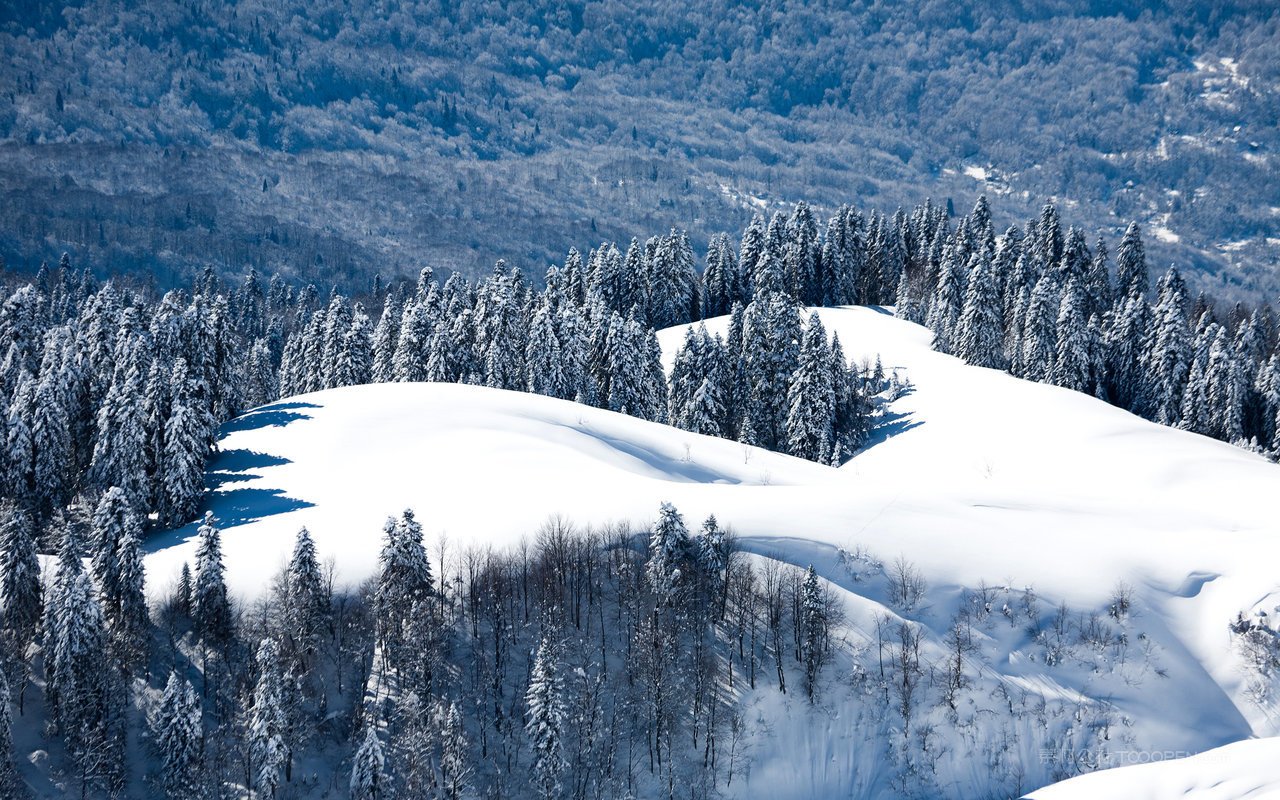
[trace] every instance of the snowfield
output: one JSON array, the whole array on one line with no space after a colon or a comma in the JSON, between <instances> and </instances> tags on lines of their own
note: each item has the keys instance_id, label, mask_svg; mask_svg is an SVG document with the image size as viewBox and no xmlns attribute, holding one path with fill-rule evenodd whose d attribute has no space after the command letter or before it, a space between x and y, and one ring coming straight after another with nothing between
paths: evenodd
<instances>
[{"instance_id":1,"label":"snowfield","mask_svg":"<svg viewBox=\"0 0 1280 800\"><path fill-rule=\"evenodd\" d=\"M900 369L915 389L896 401L868 447L838 469L551 398L462 385L386 384L345 388L296 397L251 412L227 425L209 470L207 506L222 520L229 587L246 601L268 588L303 525L312 532L321 557L332 557L339 583L353 586L374 574L385 516L411 506L424 524L431 552L442 534L451 549L514 545L556 513L583 525L625 521L646 526L662 500L673 502L693 528L711 512L735 531L748 552L816 569L846 598L847 640L857 646L874 636L874 616L888 612L923 625L929 646L939 648L965 588L999 587L995 618L1033 587L1044 617L1062 602L1075 612L1105 612L1114 587L1122 580L1134 590L1134 611L1122 628L1132 648L1120 659L1111 651L1051 668L1020 625L986 629L971 708L976 716L995 692L1113 714L1103 766L1152 750L1196 753L1238 740L1278 733L1274 711L1249 699L1247 676L1226 625L1239 612L1274 611L1280 602L1280 540L1273 499L1280 495L1280 469L1258 456L1204 437L1158 426L1084 395L970 366L929 349L930 333L879 308L821 309L822 320L854 359L881 357L886 370ZM892 796L882 743L859 730L859 699L836 692L817 710L765 687L754 700L766 722L752 740L755 765L742 784L743 796ZM1242 794L1188 794L1205 771L1191 761L1125 769L1102 777L1136 774L1145 792L1110 793L1103 778L1083 777L1035 797L1234 797ZM1019 794L1060 778L1058 747L1075 742L1084 724L1033 723L1029 713L1026 731L1013 730L1023 762L1033 766L1014 788ZM195 525L151 539L146 564L151 592L166 592L195 550ZM958 739L939 749L933 780L950 795L992 791L989 765L973 762ZM916 565L930 586L924 602L914 609L892 608L882 575L900 555ZM1253 766L1275 763L1259 755L1271 742L1239 744L1225 751ZM659 333L668 363L684 336L684 326ZM828 667L837 684L852 664ZM706 323L715 332L728 327L723 317Z\"/></svg>"}]
</instances>

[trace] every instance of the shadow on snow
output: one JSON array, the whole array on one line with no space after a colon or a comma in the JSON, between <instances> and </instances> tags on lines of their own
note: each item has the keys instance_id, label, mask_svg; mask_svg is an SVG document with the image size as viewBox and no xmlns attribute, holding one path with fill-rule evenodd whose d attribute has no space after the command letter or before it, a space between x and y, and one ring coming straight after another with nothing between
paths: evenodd
<instances>
[{"instance_id":1,"label":"shadow on snow","mask_svg":"<svg viewBox=\"0 0 1280 800\"><path fill-rule=\"evenodd\" d=\"M302 402L281 402L264 406L250 411L223 424L220 429L220 434L224 436L231 433L256 430L269 427L283 427L295 421L309 419L310 415L303 413L302 409L321 408L317 404Z\"/></svg>"}]
</instances>

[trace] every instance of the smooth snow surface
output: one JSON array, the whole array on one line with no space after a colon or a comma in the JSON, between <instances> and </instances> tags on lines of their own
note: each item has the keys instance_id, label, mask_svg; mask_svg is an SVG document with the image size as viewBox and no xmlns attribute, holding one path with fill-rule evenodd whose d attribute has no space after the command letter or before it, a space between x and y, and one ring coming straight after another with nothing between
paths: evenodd
<instances>
[{"instance_id":1,"label":"smooth snow surface","mask_svg":"<svg viewBox=\"0 0 1280 800\"><path fill-rule=\"evenodd\" d=\"M1142 764L1083 775L1033 793L1032 800L1208 800L1275 800L1280 797L1280 738L1241 741L1184 759Z\"/></svg>"},{"instance_id":2,"label":"smooth snow surface","mask_svg":"<svg viewBox=\"0 0 1280 800\"><path fill-rule=\"evenodd\" d=\"M1126 730L1143 747L1197 752L1243 738L1277 733L1268 714L1243 696L1245 680L1226 625L1240 611L1273 610L1280 595L1280 541L1275 502L1280 493L1280 469L1255 454L1196 435L1158 426L1084 395L969 366L929 349L930 333L879 308L822 309L821 317L853 359L881 357L886 370L901 369L915 389L896 401L868 447L838 469L546 397L462 385L386 384L339 389L288 399L228 423L210 470L209 508L222 520L228 581L235 596L249 599L265 590L288 556L297 529L309 527L321 557L333 557L340 584L354 585L374 574L384 518L412 506L425 527L431 550L442 533L452 549L515 544L555 513L582 525L622 521L647 526L661 501L673 502L693 528L711 512L737 532L747 550L818 570L849 595L854 637L883 600L849 579L837 565L836 548L862 548L886 564L901 555L916 563L930 584L929 607L915 617L940 641L963 586L1033 587L1049 611L1063 601L1074 610L1104 610L1113 587L1123 579L1136 590L1135 632L1155 645L1161 675L1107 682L1086 672L1047 672L1024 641L1010 640L994 661L1008 687L1061 702L1089 696L1113 705ZM838 737L853 720L835 707L821 738L797 710L792 751L778 752L776 782L765 759L754 789L788 787L786 759L809 759L803 793L876 793L858 783L866 755L843 752ZM195 525L152 539L147 564L150 591L164 592L194 553ZM681 327L659 333L668 362L684 336ZM787 719L775 726L778 742L790 736ZM723 317L706 323L715 332L728 327Z\"/></svg>"}]
</instances>

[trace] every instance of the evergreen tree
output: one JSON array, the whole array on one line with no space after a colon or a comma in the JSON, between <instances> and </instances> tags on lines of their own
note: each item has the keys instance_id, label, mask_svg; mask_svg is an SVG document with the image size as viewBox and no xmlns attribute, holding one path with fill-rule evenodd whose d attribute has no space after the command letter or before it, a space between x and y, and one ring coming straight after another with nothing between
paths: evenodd
<instances>
[{"instance_id":1,"label":"evergreen tree","mask_svg":"<svg viewBox=\"0 0 1280 800\"><path fill-rule=\"evenodd\" d=\"M411 510L406 509L399 520L389 518L384 526L385 540L379 559L380 571L374 595L375 618L379 627L379 636L387 658L394 660L399 657L397 650L408 622L407 617L417 604L430 596L432 589L432 572L423 543L422 528Z\"/></svg>"},{"instance_id":2,"label":"evergreen tree","mask_svg":"<svg viewBox=\"0 0 1280 800\"><path fill-rule=\"evenodd\" d=\"M293 552L285 575L285 597L284 610L285 630L294 637L296 655L302 658L310 656L316 649L328 603L314 543L308 530L304 527L298 531Z\"/></svg>"},{"instance_id":3,"label":"evergreen tree","mask_svg":"<svg viewBox=\"0 0 1280 800\"><path fill-rule=\"evenodd\" d=\"M1131 222L1127 228L1116 253L1116 264L1117 274L1116 283L1118 304L1129 298L1144 298L1149 288L1149 280L1144 247L1141 238L1139 226L1136 222Z\"/></svg>"},{"instance_id":4,"label":"evergreen tree","mask_svg":"<svg viewBox=\"0 0 1280 800\"><path fill-rule=\"evenodd\" d=\"M201 780L202 714L200 703L191 684L175 671L170 674L152 727L153 737L161 756L161 782L167 796L176 800L196 799L205 796L204 786Z\"/></svg>"},{"instance_id":5,"label":"evergreen tree","mask_svg":"<svg viewBox=\"0 0 1280 800\"><path fill-rule=\"evenodd\" d=\"M394 368L396 349L400 334L400 324L404 309L401 307L397 293L391 292L386 298L380 318L374 331L373 346L373 361L371 367L371 381L376 382L388 382L395 379L395 372Z\"/></svg>"},{"instance_id":6,"label":"evergreen tree","mask_svg":"<svg viewBox=\"0 0 1280 800\"><path fill-rule=\"evenodd\" d=\"M1109 384L1108 398L1114 405L1139 413L1143 408L1146 395L1146 371L1143 363L1144 349L1144 340L1151 327L1150 321L1151 313L1145 299L1138 294L1130 293L1123 302L1108 333L1107 347L1108 357L1107 371Z\"/></svg>"},{"instance_id":7,"label":"evergreen tree","mask_svg":"<svg viewBox=\"0 0 1280 800\"><path fill-rule=\"evenodd\" d=\"M1088 391L1090 383L1089 329L1083 314L1085 297L1076 278L1071 278L1066 285L1056 325L1056 352L1049 380L1056 385L1082 392Z\"/></svg>"},{"instance_id":8,"label":"evergreen tree","mask_svg":"<svg viewBox=\"0 0 1280 800\"><path fill-rule=\"evenodd\" d=\"M207 412L200 404L200 389L189 374L186 361L180 358L174 363L170 383L170 414L164 425L164 445L161 464L161 518L171 525L178 525L190 519L197 509L204 486L204 466L208 453L212 424Z\"/></svg>"},{"instance_id":9,"label":"evergreen tree","mask_svg":"<svg viewBox=\"0 0 1280 800\"><path fill-rule=\"evenodd\" d=\"M206 512L202 523L198 530L198 541L196 554L195 579L191 594L192 618L195 632L203 641L216 647L223 645L230 641L232 633L232 615L225 582L221 546L221 532L216 526L212 512Z\"/></svg>"},{"instance_id":10,"label":"evergreen tree","mask_svg":"<svg viewBox=\"0 0 1280 800\"><path fill-rule=\"evenodd\" d=\"M1185 310L1184 287L1176 269L1171 268L1162 283L1162 290L1154 313L1155 329L1151 354L1148 360L1151 370L1151 410L1155 421L1165 425L1177 425L1181 417L1181 406L1187 383L1192 355Z\"/></svg>"},{"instance_id":11,"label":"evergreen tree","mask_svg":"<svg viewBox=\"0 0 1280 800\"><path fill-rule=\"evenodd\" d=\"M773 450L780 450L786 447L786 420L791 379L798 359L801 331L798 307L784 294L761 290L747 309L744 318L743 349L749 393L741 436L747 442Z\"/></svg>"},{"instance_id":12,"label":"evergreen tree","mask_svg":"<svg viewBox=\"0 0 1280 800\"><path fill-rule=\"evenodd\" d=\"M533 752L532 770L534 787L542 798L550 800L561 796L561 778L567 766L563 753L563 743L566 715L556 647L549 638L544 637L537 650L525 699L527 708L526 719L526 730Z\"/></svg>"},{"instance_id":13,"label":"evergreen tree","mask_svg":"<svg viewBox=\"0 0 1280 800\"><path fill-rule=\"evenodd\" d=\"M1209 420L1209 433L1215 437L1230 443L1240 442L1243 438L1243 418L1244 386L1239 361L1232 342L1225 328L1218 328L1210 350L1205 376L1205 392L1210 411Z\"/></svg>"},{"instance_id":14,"label":"evergreen tree","mask_svg":"<svg viewBox=\"0 0 1280 800\"><path fill-rule=\"evenodd\" d=\"M529 327L528 342L526 346L525 362L528 374L525 388L530 392L563 399L573 399L578 387L571 385L565 372L565 359L560 340L555 309L546 297L538 303Z\"/></svg>"},{"instance_id":15,"label":"evergreen tree","mask_svg":"<svg viewBox=\"0 0 1280 800\"><path fill-rule=\"evenodd\" d=\"M350 795L353 800L379 800L388 796L389 786L384 770L385 760L381 743L373 726L367 728L364 740L354 757L350 782Z\"/></svg>"},{"instance_id":16,"label":"evergreen tree","mask_svg":"<svg viewBox=\"0 0 1280 800\"><path fill-rule=\"evenodd\" d=\"M827 631L829 622L827 608L814 567L809 565L800 592L801 655L804 668L804 682L808 699L812 703L815 698L819 673L827 652Z\"/></svg>"},{"instance_id":17,"label":"evergreen tree","mask_svg":"<svg viewBox=\"0 0 1280 800\"><path fill-rule=\"evenodd\" d=\"M829 455L834 434L835 394L832 384L831 359L826 333L818 314L814 313L810 318L801 343L799 365L789 391L787 425L787 447L789 454L815 461L825 460Z\"/></svg>"},{"instance_id":18,"label":"evergreen tree","mask_svg":"<svg viewBox=\"0 0 1280 800\"><path fill-rule=\"evenodd\" d=\"M43 609L40 565L36 545L35 533L29 514L17 505L8 505L0 509L0 575L0 633L3 637L4 652L8 657L22 659L28 646L34 640Z\"/></svg>"},{"instance_id":19,"label":"evergreen tree","mask_svg":"<svg viewBox=\"0 0 1280 800\"><path fill-rule=\"evenodd\" d=\"M1052 280L1046 276L1037 281L1027 309L1023 326L1023 339L1020 345L1022 370L1021 377L1042 383L1052 374L1054 357L1056 350L1056 324Z\"/></svg>"},{"instance_id":20,"label":"evergreen tree","mask_svg":"<svg viewBox=\"0 0 1280 800\"><path fill-rule=\"evenodd\" d=\"M11 695L8 681L4 669L0 669L0 794L7 797L21 797L22 784L14 763L12 728L12 718L10 708Z\"/></svg>"},{"instance_id":21,"label":"evergreen tree","mask_svg":"<svg viewBox=\"0 0 1280 800\"><path fill-rule=\"evenodd\" d=\"M958 345L956 330L963 307L963 300L967 293L963 288L958 272L960 268L953 251L948 249L943 255L935 294L928 313L926 325L933 331L933 347L941 352L952 353Z\"/></svg>"},{"instance_id":22,"label":"evergreen tree","mask_svg":"<svg viewBox=\"0 0 1280 800\"><path fill-rule=\"evenodd\" d=\"M248 723L249 741L252 759L257 771L254 777L254 786L262 797L274 798L283 779L287 779L287 769L291 760L291 751L286 741L287 721L284 709L283 684L278 647L273 639L267 638L260 643L256 659L258 674Z\"/></svg>"},{"instance_id":23,"label":"evergreen tree","mask_svg":"<svg viewBox=\"0 0 1280 800\"><path fill-rule=\"evenodd\" d=\"M964 304L950 344L955 348L955 354L971 365L1000 369L1005 365L1003 349L1003 313L1001 299L993 267L980 249L971 256Z\"/></svg>"},{"instance_id":24,"label":"evergreen tree","mask_svg":"<svg viewBox=\"0 0 1280 800\"><path fill-rule=\"evenodd\" d=\"M659 508L659 515L651 530L649 546L649 559L646 572L650 586L656 596L663 602L671 602L681 579L681 567L691 549L690 537L683 518L673 505L663 502Z\"/></svg>"}]
</instances>

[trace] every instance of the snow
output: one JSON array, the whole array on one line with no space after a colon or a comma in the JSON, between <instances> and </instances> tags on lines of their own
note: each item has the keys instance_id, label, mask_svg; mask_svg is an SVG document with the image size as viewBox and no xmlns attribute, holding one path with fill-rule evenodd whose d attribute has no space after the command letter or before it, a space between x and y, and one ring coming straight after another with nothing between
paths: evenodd
<instances>
[{"instance_id":1,"label":"snow","mask_svg":"<svg viewBox=\"0 0 1280 800\"><path fill-rule=\"evenodd\" d=\"M443 534L452 550L516 544L554 513L580 524L649 523L661 501L671 501L693 525L711 512L735 530L745 550L804 566L811 562L847 598L850 641L866 640L873 616L885 610L885 596L840 568L837 548L865 550L887 564L901 554L916 564L933 588L917 620L940 642L962 586L1033 587L1048 609L1063 601L1074 609L1102 609L1119 580L1135 587L1135 628L1153 641L1164 675L1096 676L1089 670L1048 671L1016 630L989 641L995 681L1058 701L1080 696L1111 704L1141 748L1196 752L1252 736L1277 734L1274 720L1244 696L1245 680L1226 623L1278 591L1280 549L1273 509L1280 472L1262 457L1204 437L1154 425L1085 395L973 367L929 349L930 332L876 308L821 309L828 331L838 334L847 354L902 370L916 388L896 401L868 447L839 469L559 400L459 384L387 384L328 390L266 406L226 425L210 471L209 507L223 520L227 578L234 596L248 600L263 591L286 560L298 527L310 529L321 558L332 557L340 585L352 586L374 574L385 516L414 507L432 545ZM793 796L822 792L875 794L863 781L873 755L841 751L856 744L844 729L857 714L836 702L822 731L787 698L762 694L754 700L774 735L745 791ZM146 564L152 593L164 592L194 553L195 525L151 539ZM957 750L941 769L981 781ZM668 363L685 332L679 327L658 334ZM787 777L805 762L804 789ZM708 321L711 330L724 333L727 318Z\"/></svg>"},{"instance_id":2,"label":"snow","mask_svg":"<svg viewBox=\"0 0 1280 800\"><path fill-rule=\"evenodd\" d=\"M1036 792L1029 796L1033 800L1219 800L1233 800L1246 797L1252 800L1280 799L1280 738L1241 741L1185 758L1170 760L1175 754L1155 753L1134 755L1141 763L1118 769L1083 775Z\"/></svg>"},{"instance_id":3,"label":"snow","mask_svg":"<svg viewBox=\"0 0 1280 800\"><path fill-rule=\"evenodd\" d=\"M988 174L987 170L981 167L973 165L965 166L962 173L978 181L986 181L988 178Z\"/></svg>"}]
</instances>

